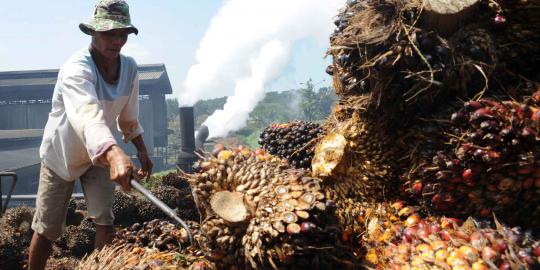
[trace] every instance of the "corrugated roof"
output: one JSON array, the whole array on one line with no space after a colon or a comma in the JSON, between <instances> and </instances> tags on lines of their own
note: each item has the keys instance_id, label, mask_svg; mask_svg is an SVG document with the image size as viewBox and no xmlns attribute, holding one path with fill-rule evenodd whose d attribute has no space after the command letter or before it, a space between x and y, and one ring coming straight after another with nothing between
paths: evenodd
<instances>
[{"instance_id":1,"label":"corrugated roof","mask_svg":"<svg viewBox=\"0 0 540 270\"><path fill-rule=\"evenodd\" d=\"M164 71L151 71L149 72L140 72L139 75L139 79L142 80L154 80L158 79L163 75Z\"/></svg>"},{"instance_id":2,"label":"corrugated roof","mask_svg":"<svg viewBox=\"0 0 540 270\"><path fill-rule=\"evenodd\" d=\"M33 70L0 72L0 91L7 91L12 95L17 94L23 96L28 92L19 92L20 90L43 91L52 91L57 80L58 73L59 69L53 69L51 70ZM166 68L164 64L150 64L148 65L139 65L138 68L141 92L158 91L164 94L172 94L172 88L167 73Z\"/></svg>"}]
</instances>

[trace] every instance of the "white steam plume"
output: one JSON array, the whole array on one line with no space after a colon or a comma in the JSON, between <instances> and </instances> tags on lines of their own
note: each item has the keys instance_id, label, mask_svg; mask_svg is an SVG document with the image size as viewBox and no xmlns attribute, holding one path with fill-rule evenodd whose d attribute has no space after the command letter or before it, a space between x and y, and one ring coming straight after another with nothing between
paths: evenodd
<instances>
[{"instance_id":1,"label":"white steam plume","mask_svg":"<svg viewBox=\"0 0 540 270\"><path fill-rule=\"evenodd\" d=\"M229 132L243 127L251 111L264 96L264 85L278 77L289 60L291 49L295 42L307 38L314 38L326 41L332 29L332 19L346 0L228 0L212 20L196 54L197 63L189 69L184 85L185 89L180 98L180 105L191 106L202 98L230 95L234 91L234 95L228 98L223 110L217 111L204 122L209 127L210 137L224 136ZM322 53L312 57L322 57Z\"/></svg>"}]
</instances>

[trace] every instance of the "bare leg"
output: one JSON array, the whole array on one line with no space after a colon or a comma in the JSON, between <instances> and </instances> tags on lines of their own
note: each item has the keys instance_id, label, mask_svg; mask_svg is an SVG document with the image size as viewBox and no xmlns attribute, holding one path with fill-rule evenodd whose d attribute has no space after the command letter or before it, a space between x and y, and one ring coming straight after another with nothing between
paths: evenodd
<instances>
[{"instance_id":1,"label":"bare leg","mask_svg":"<svg viewBox=\"0 0 540 270\"><path fill-rule=\"evenodd\" d=\"M100 225L96 224L96 235L94 244L94 248L96 249L100 249L106 245L112 243L113 237L114 229L112 225Z\"/></svg>"},{"instance_id":2,"label":"bare leg","mask_svg":"<svg viewBox=\"0 0 540 270\"><path fill-rule=\"evenodd\" d=\"M46 263L51 253L52 249L52 242L44 236L35 232L34 233L31 242L29 250L29 270L41 270L45 269Z\"/></svg>"}]
</instances>

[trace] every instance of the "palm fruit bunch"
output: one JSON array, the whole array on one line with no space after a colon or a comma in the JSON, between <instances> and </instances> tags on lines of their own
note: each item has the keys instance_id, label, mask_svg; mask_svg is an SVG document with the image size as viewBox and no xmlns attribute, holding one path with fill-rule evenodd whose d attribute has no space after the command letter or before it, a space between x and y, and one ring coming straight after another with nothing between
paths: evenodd
<instances>
[{"instance_id":1,"label":"palm fruit bunch","mask_svg":"<svg viewBox=\"0 0 540 270\"><path fill-rule=\"evenodd\" d=\"M314 146L318 137L325 132L319 124L305 121L295 121L281 124L273 124L265 128L261 134L259 140L259 144L263 149L271 154L287 160L294 168L310 168L313 155Z\"/></svg>"},{"instance_id":2,"label":"palm fruit bunch","mask_svg":"<svg viewBox=\"0 0 540 270\"><path fill-rule=\"evenodd\" d=\"M381 269L472 269L476 270L485 269L538 269L540 265L540 243L529 234L516 227L512 228L503 226L496 221L494 226L489 222L479 222L471 218L462 224L457 219L429 217L425 219L418 219L414 222L406 225L399 234L389 241L379 243L384 248L382 253L375 252L367 256L365 262L366 266Z\"/></svg>"},{"instance_id":3,"label":"palm fruit bunch","mask_svg":"<svg viewBox=\"0 0 540 270\"><path fill-rule=\"evenodd\" d=\"M436 153L430 162L417 171L407 184L409 191L417 197L426 207L448 215L464 217L470 215L489 217L493 211L506 223L526 225L530 228L540 229L540 151L539 136L540 112L536 107L513 101L504 101L500 102L486 99L466 102L463 107L451 116L452 132L447 149Z\"/></svg>"},{"instance_id":4,"label":"palm fruit bunch","mask_svg":"<svg viewBox=\"0 0 540 270\"><path fill-rule=\"evenodd\" d=\"M31 228L33 217L35 209L24 205L16 207L7 209L0 220L0 228L4 229L8 228L12 229L21 234L24 238L24 240L28 240L28 243L31 237L33 232Z\"/></svg>"},{"instance_id":5,"label":"palm fruit bunch","mask_svg":"<svg viewBox=\"0 0 540 270\"><path fill-rule=\"evenodd\" d=\"M69 202L68 207L66 218L66 225L79 225L80 223L84 218L84 216L83 211L79 210L79 206L77 202L77 200L72 198Z\"/></svg>"},{"instance_id":6,"label":"palm fruit bunch","mask_svg":"<svg viewBox=\"0 0 540 270\"><path fill-rule=\"evenodd\" d=\"M82 221L80 225L76 226L71 225L66 227L66 232L54 243L59 247L65 252L65 254L80 258L84 257L83 256L92 252L94 248L94 242L96 230L94 225L91 220L86 219Z\"/></svg>"},{"instance_id":7,"label":"palm fruit bunch","mask_svg":"<svg viewBox=\"0 0 540 270\"><path fill-rule=\"evenodd\" d=\"M162 177L162 184L166 186L169 186L174 187L180 190L187 189L189 189L189 184L186 180L181 178L179 174L174 172L172 172Z\"/></svg>"},{"instance_id":8,"label":"palm fruit bunch","mask_svg":"<svg viewBox=\"0 0 540 270\"><path fill-rule=\"evenodd\" d=\"M333 199L341 199L352 198L366 202L383 201L394 197L395 186L394 167L394 159L395 151L391 142L390 137L386 136L384 130L379 123L369 121L354 108L359 101L354 101L348 105L341 103L335 107L332 118L339 121L327 123L329 132L326 136L321 139L317 145L312 163L313 176L323 179L325 187L329 187L335 191ZM354 113L349 113L349 108Z\"/></svg>"},{"instance_id":9,"label":"palm fruit bunch","mask_svg":"<svg viewBox=\"0 0 540 270\"><path fill-rule=\"evenodd\" d=\"M24 253L29 244L27 243L25 244L21 239L22 235L16 230L12 228L8 227L1 227L0 234L0 269L23 269L23 259L28 255Z\"/></svg>"},{"instance_id":10,"label":"palm fruit bunch","mask_svg":"<svg viewBox=\"0 0 540 270\"><path fill-rule=\"evenodd\" d=\"M114 191L114 199L112 207L113 213L115 217L115 224L130 224L134 222L137 216L136 199L134 196L118 190Z\"/></svg>"},{"instance_id":11,"label":"palm fruit bunch","mask_svg":"<svg viewBox=\"0 0 540 270\"><path fill-rule=\"evenodd\" d=\"M365 95L370 98L366 107L368 115L377 118L384 117L398 125L404 120L423 114L428 115L442 103L457 98L471 98L484 88L489 92L504 92L507 85L515 84L522 78L540 79L540 73L532 67L537 66L540 49L536 45L540 40L540 20L538 16L538 5L533 1L514 1L482 0L460 1L452 5L436 0L416 1L389 0L381 1L349 0L344 8L340 11L335 20L336 30L330 37L331 45L327 53L333 57L333 62L326 70L332 77L338 96Z\"/></svg>"},{"instance_id":12,"label":"palm fruit bunch","mask_svg":"<svg viewBox=\"0 0 540 270\"><path fill-rule=\"evenodd\" d=\"M84 198L80 198L76 199L73 199L73 204L74 202L76 211L83 211L81 212L87 211L87 207L86 202Z\"/></svg>"},{"instance_id":13,"label":"palm fruit bunch","mask_svg":"<svg viewBox=\"0 0 540 270\"><path fill-rule=\"evenodd\" d=\"M23 259L28 257L27 249L30 243L33 232L31 225L34 212L33 208L24 205L8 209L7 209L0 220L0 269L21 269L25 263Z\"/></svg>"},{"instance_id":14,"label":"palm fruit bunch","mask_svg":"<svg viewBox=\"0 0 540 270\"><path fill-rule=\"evenodd\" d=\"M78 270L99 270L103 269L116 270L125 270L136 269L143 270L166 269L206 270L215 270L216 267L197 252L189 250L178 252L160 251L157 249L143 248L129 244L123 245L109 245L93 253L81 260L75 269Z\"/></svg>"},{"instance_id":15,"label":"palm fruit bunch","mask_svg":"<svg viewBox=\"0 0 540 270\"><path fill-rule=\"evenodd\" d=\"M149 222L139 223L135 223L128 227L116 232L115 243L122 244L127 243L136 245L140 247L147 247L156 248L162 251L178 251L190 245L188 235L184 228L178 229L176 225L164 220L155 219ZM190 223L192 227L196 225L191 223Z\"/></svg>"},{"instance_id":16,"label":"palm fruit bunch","mask_svg":"<svg viewBox=\"0 0 540 270\"><path fill-rule=\"evenodd\" d=\"M166 186L174 187L178 190L179 194L179 198L176 202L176 209L177 215L181 218L186 220L197 221L200 219L199 214L194 201L191 188L187 180L183 178L177 173L170 173L163 177L162 183Z\"/></svg>"},{"instance_id":17,"label":"palm fruit bunch","mask_svg":"<svg viewBox=\"0 0 540 270\"><path fill-rule=\"evenodd\" d=\"M208 155L198 162L195 174L187 175L195 195L196 202L202 214L201 233L198 238L204 251L220 267L232 266L259 269L271 268L288 269L300 269L310 267L329 269L340 267L354 267L353 255L336 244L339 231L331 202L327 200L319 179L310 177L307 170L290 168L283 160L261 151L253 152L246 148L237 148L229 150L223 150L215 155Z\"/></svg>"},{"instance_id":18,"label":"palm fruit bunch","mask_svg":"<svg viewBox=\"0 0 540 270\"><path fill-rule=\"evenodd\" d=\"M136 200L137 216L139 222L150 221L156 219L165 219L168 217L160 209L149 201L143 198ZM182 203L181 200L180 191L174 187L168 186L158 186L150 190L155 196L166 204L170 207L174 209L177 205Z\"/></svg>"}]
</instances>

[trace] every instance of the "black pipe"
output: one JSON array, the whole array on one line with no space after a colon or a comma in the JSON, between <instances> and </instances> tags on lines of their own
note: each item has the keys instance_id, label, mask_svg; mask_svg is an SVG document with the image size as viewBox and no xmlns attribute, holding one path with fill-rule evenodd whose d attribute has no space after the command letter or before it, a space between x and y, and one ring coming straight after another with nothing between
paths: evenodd
<instances>
[{"instance_id":1,"label":"black pipe","mask_svg":"<svg viewBox=\"0 0 540 270\"><path fill-rule=\"evenodd\" d=\"M194 114L193 107L179 107L180 126L181 144L181 149L187 152L191 152L195 150L194 121Z\"/></svg>"},{"instance_id":2,"label":"black pipe","mask_svg":"<svg viewBox=\"0 0 540 270\"><path fill-rule=\"evenodd\" d=\"M194 119L194 114L193 107L179 107L180 132L181 140L180 151L178 159L178 168L184 171L184 172L191 173L193 164L197 159L197 156L194 154L195 148Z\"/></svg>"}]
</instances>

